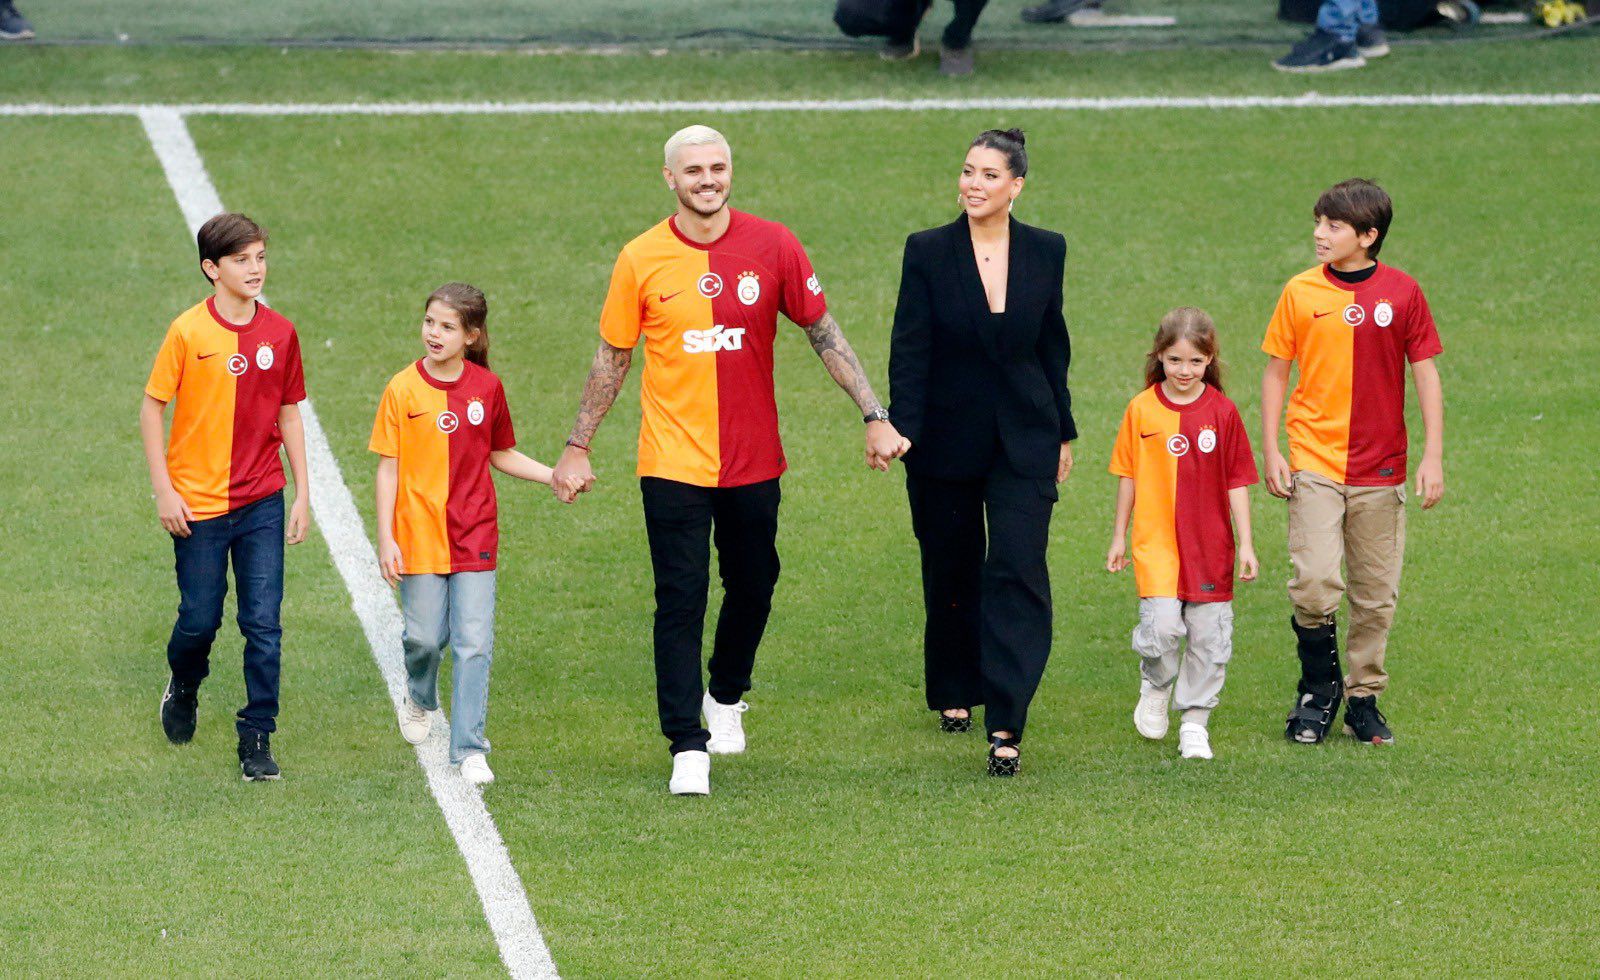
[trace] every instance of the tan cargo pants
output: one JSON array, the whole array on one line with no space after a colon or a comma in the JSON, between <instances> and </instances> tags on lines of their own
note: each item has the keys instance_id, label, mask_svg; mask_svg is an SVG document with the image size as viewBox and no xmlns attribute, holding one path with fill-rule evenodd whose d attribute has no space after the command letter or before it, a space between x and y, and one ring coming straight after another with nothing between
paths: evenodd
<instances>
[{"instance_id":1,"label":"tan cargo pants","mask_svg":"<svg viewBox=\"0 0 1600 980\"><path fill-rule=\"evenodd\" d=\"M1287 586L1298 624L1310 628L1331 623L1343 596L1348 595L1350 604L1344 684L1347 696L1375 696L1383 691L1389 678L1384 669L1385 649L1396 606L1405 541L1405 486L1359 487L1342 485L1310 471L1295 471L1288 506L1288 546L1295 574ZM1348 580L1341 576L1341 564Z\"/></svg>"}]
</instances>

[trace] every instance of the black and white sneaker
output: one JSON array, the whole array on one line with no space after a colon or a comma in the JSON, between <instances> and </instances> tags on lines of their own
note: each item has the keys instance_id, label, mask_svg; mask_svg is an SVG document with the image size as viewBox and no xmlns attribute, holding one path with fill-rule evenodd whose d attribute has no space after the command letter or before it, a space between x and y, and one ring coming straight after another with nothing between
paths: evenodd
<instances>
[{"instance_id":1,"label":"black and white sneaker","mask_svg":"<svg viewBox=\"0 0 1600 980\"><path fill-rule=\"evenodd\" d=\"M280 768L271 754L269 737L265 732L253 731L240 736L238 746L242 777L246 781L278 780L281 775Z\"/></svg>"},{"instance_id":2,"label":"black and white sneaker","mask_svg":"<svg viewBox=\"0 0 1600 980\"><path fill-rule=\"evenodd\" d=\"M161 725L167 738L174 744L183 744L191 741L196 729L198 688L179 685L174 678L170 678L162 697L160 708Z\"/></svg>"},{"instance_id":3,"label":"black and white sneaker","mask_svg":"<svg viewBox=\"0 0 1600 980\"><path fill-rule=\"evenodd\" d=\"M1356 41L1357 50L1362 57L1368 59L1386 56L1391 52L1385 33L1378 24L1358 26Z\"/></svg>"},{"instance_id":4,"label":"black and white sneaker","mask_svg":"<svg viewBox=\"0 0 1600 980\"><path fill-rule=\"evenodd\" d=\"M1045 0L1045 2L1023 9L1020 16L1023 21L1029 23L1060 23L1066 21L1071 14L1081 9L1096 8L1100 6L1099 0Z\"/></svg>"},{"instance_id":5,"label":"black and white sneaker","mask_svg":"<svg viewBox=\"0 0 1600 980\"><path fill-rule=\"evenodd\" d=\"M35 31L30 22L18 12L10 0L0 0L0 40L26 40L35 38Z\"/></svg>"},{"instance_id":6,"label":"black and white sneaker","mask_svg":"<svg viewBox=\"0 0 1600 980\"><path fill-rule=\"evenodd\" d=\"M1393 745L1394 737L1376 703L1376 696L1353 696L1348 699L1345 709L1343 731L1360 742L1376 745Z\"/></svg>"},{"instance_id":7,"label":"black and white sneaker","mask_svg":"<svg viewBox=\"0 0 1600 980\"><path fill-rule=\"evenodd\" d=\"M1336 35L1316 29L1305 39L1293 47L1289 53L1273 62L1273 67L1281 71L1293 73L1319 73L1363 67L1366 63L1355 43L1342 41Z\"/></svg>"}]
</instances>

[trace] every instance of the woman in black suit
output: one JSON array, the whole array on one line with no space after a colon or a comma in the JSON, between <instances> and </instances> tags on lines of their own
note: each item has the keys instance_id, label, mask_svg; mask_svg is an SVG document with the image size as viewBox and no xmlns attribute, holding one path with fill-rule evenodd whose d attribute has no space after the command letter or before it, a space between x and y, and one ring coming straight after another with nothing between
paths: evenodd
<instances>
[{"instance_id":1,"label":"woman in black suit","mask_svg":"<svg viewBox=\"0 0 1600 980\"><path fill-rule=\"evenodd\" d=\"M972 706L986 705L990 775L1015 775L1028 707L1040 681L1051 646L1052 612L1046 553L1050 513L1072 464L1071 442L1076 436L1067 381L1070 345L1063 315L1064 237L1010 218L1011 205L1022 190L1028 167L1023 132L990 130L972 141L958 182L963 215L947 225L910 235L906 243L890 354L891 422L912 444L904 459L913 525L920 547L926 617L924 642L927 702L947 732L969 730Z\"/></svg>"}]
</instances>

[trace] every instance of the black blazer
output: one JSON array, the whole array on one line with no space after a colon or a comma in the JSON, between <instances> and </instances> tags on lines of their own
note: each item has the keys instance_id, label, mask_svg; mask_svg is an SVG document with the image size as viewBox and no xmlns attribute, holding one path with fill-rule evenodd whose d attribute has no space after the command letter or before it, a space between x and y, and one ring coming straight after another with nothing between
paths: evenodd
<instances>
[{"instance_id":1,"label":"black blazer","mask_svg":"<svg viewBox=\"0 0 1600 980\"><path fill-rule=\"evenodd\" d=\"M1002 454L1020 476L1053 480L1057 472L1060 443L1077 438L1067 381L1070 345L1063 314L1063 290L1066 244L1062 235L1010 220L1006 312L997 317L990 313L973 249L966 215L949 224L910 235L906 242L890 352L891 421L914 446L903 460L910 473L947 479L977 479L987 474Z\"/></svg>"}]
</instances>

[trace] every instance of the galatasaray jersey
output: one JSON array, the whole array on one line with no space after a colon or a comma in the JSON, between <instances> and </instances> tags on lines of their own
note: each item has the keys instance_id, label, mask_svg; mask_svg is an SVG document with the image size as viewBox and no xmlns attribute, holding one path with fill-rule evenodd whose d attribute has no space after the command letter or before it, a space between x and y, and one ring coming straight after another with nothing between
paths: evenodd
<instances>
[{"instance_id":1,"label":"galatasaray jersey","mask_svg":"<svg viewBox=\"0 0 1600 980\"><path fill-rule=\"evenodd\" d=\"M1255 483L1258 477L1248 437L1234 402L1209 385L1196 401L1181 406L1169 401L1158 383L1137 395L1126 409L1113 452L1109 472L1135 481L1136 489L1132 521L1132 558L1140 597L1171 597L1187 602L1218 602L1232 600L1235 539L1228 502L1228 491Z\"/></svg>"},{"instance_id":2,"label":"galatasaray jersey","mask_svg":"<svg viewBox=\"0 0 1600 980\"><path fill-rule=\"evenodd\" d=\"M632 349L644 338L646 355L642 382L638 474L708 487L739 486L777 478L787 467L779 438L773 375L773 353L777 313L800 325L815 323L826 311L826 302L803 247L785 226L730 209L732 223L722 237L708 246L684 238L671 216L625 246L617 259L600 322L600 335L610 346Z\"/></svg>"},{"instance_id":3,"label":"galatasaray jersey","mask_svg":"<svg viewBox=\"0 0 1600 980\"><path fill-rule=\"evenodd\" d=\"M368 448L373 452L397 459L398 479L393 530L406 574L444 574L495 569L498 544L497 501L490 470L489 453L514 447L515 437L503 388L497 376L487 369L466 361L461 377L449 383L431 377L420 360L394 376L383 393Z\"/></svg>"},{"instance_id":4,"label":"galatasaray jersey","mask_svg":"<svg viewBox=\"0 0 1600 980\"><path fill-rule=\"evenodd\" d=\"M252 321L242 327L228 323L216 311L214 299L208 298L171 322L144 390L152 399L175 403L167 451L167 468L174 488L199 520L221 516L282 489L286 481L279 450L282 441L278 423L281 407L303 401L306 396L298 338L291 322L258 301Z\"/></svg>"},{"instance_id":5,"label":"galatasaray jersey","mask_svg":"<svg viewBox=\"0 0 1600 980\"><path fill-rule=\"evenodd\" d=\"M1292 470L1311 470L1341 485L1385 486L1405 483L1407 468L1407 437L1404 412L1405 364L1440 355L1443 349L1429 307L1417 283L1405 273L1380 263L1370 277L1361 283L1342 283L1321 265L1289 280L1268 326L1262 350L1273 357L1299 362L1299 380L1288 402L1287 422Z\"/></svg>"}]
</instances>

